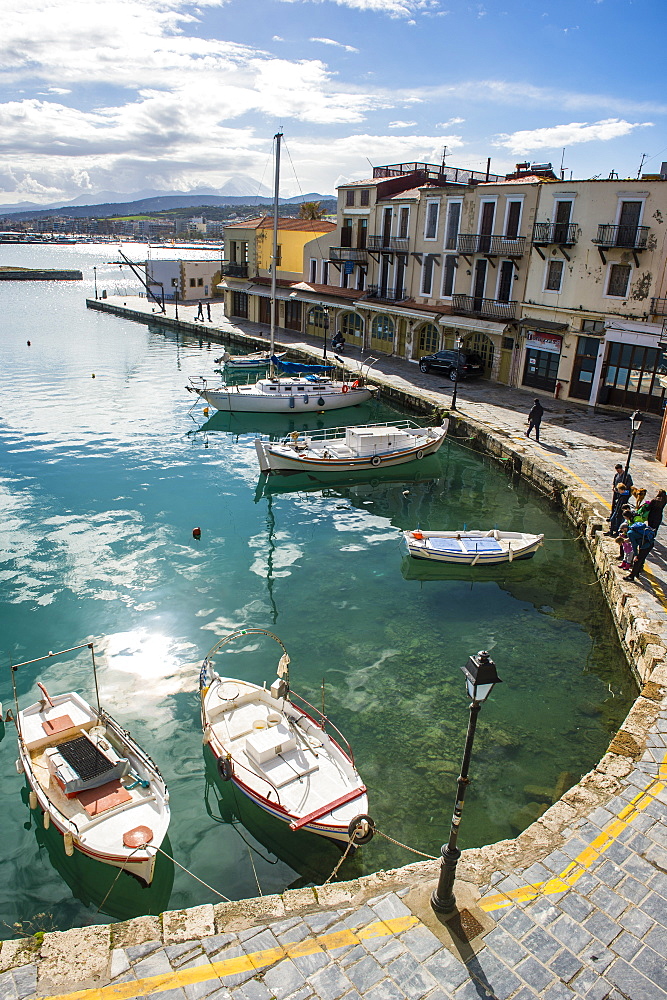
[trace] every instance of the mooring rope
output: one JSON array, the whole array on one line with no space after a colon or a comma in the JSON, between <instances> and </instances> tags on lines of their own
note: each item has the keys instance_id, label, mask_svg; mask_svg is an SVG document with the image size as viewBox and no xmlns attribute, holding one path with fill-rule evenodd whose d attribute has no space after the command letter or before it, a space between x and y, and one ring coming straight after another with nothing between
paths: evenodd
<instances>
[{"instance_id":1,"label":"mooring rope","mask_svg":"<svg viewBox=\"0 0 667 1000\"><path fill-rule=\"evenodd\" d=\"M350 850L354 845L353 841L354 840L350 839L344 852L340 859L327 879L323 884L324 887L331 882L346 859Z\"/></svg>"},{"instance_id":2,"label":"mooring rope","mask_svg":"<svg viewBox=\"0 0 667 1000\"><path fill-rule=\"evenodd\" d=\"M381 831L376 828L375 833L383 837L397 846L428 859L438 860L438 857L425 853L400 842Z\"/></svg>"}]
</instances>

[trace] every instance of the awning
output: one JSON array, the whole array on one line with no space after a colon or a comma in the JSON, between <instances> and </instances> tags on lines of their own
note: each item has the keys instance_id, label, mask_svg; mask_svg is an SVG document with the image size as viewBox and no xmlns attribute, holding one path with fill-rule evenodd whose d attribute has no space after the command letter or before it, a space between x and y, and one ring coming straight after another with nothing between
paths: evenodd
<instances>
[{"instance_id":1,"label":"awning","mask_svg":"<svg viewBox=\"0 0 667 1000\"><path fill-rule=\"evenodd\" d=\"M548 332L551 331L566 331L568 328L568 324L561 323L539 319L525 317L519 321L518 326L535 330Z\"/></svg>"},{"instance_id":2,"label":"awning","mask_svg":"<svg viewBox=\"0 0 667 1000\"><path fill-rule=\"evenodd\" d=\"M504 320L497 322L469 317L465 317L448 313L440 318L438 322L440 326L450 328L501 335L503 334L510 320Z\"/></svg>"}]
</instances>

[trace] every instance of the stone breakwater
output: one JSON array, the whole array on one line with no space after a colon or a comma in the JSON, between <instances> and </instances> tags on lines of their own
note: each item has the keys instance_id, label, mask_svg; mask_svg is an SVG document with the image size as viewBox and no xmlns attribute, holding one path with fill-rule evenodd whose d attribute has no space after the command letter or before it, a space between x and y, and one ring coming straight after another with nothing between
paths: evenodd
<instances>
[{"instance_id":1,"label":"stone breakwater","mask_svg":"<svg viewBox=\"0 0 667 1000\"><path fill-rule=\"evenodd\" d=\"M617 546L603 535L608 512L602 499L585 481L547 458L528 451L518 434L458 412L452 415L451 436L465 439L466 445L501 462L509 476L522 476L561 508L582 538L614 618L617 631L640 690L637 700L599 763L515 839L463 852L458 868L457 899L477 928L468 938L471 947L496 925L491 914L507 904L485 894L500 889L510 898L531 900L542 893L567 893L582 872L592 871L607 849L645 807L647 818L655 801L664 796L665 738L667 710L667 600L658 586L649 591L626 583L617 569ZM128 967L127 953L149 945L169 950L185 942L215 940L217 936L249 936L253 929L294 917L331 911L342 906L351 917L368 909L367 902L381 891L398 891L414 913L442 939L442 928L435 927L428 906L428 892L437 876L439 862L429 860L391 871L379 872L348 883L288 891L280 895L167 912L116 924L49 933L29 939L5 941L0 952L0 977L11 974L15 998L33 996L38 987L44 996L68 989L98 988L112 981L120 983ZM88 305L147 323L158 323L213 340L233 341L249 348L267 343L263 337L160 318L144 311L90 300ZM446 402L441 394L375 370L372 376L385 399L426 415ZM316 348L282 342L294 355L321 360ZM640 845L625 852L639 869L653 848ZM569 857L574 859L555 880L555 887L530 875L534 872L558 872ZM662 467L657 467L652 478L667 478ZM593 839L590 848L584 845L589 830ZM535 917L538 923L547 923L545 915ZM16 988L16 981L25 982L21 992ZM509 952L504 961L513 968Z\"/></svg>"},{"instance_id":2,"label":"stone breakwater","mask_svg":"<svg viewBox=\"0 0 667 1000\"><path fill-rule=\"evenodd\" d=\"M5 267L0 267L0 281L34 281L57 280L82 280L83 276L82 272L77 270L38 269Z\"/></svg>"}]
</instances>

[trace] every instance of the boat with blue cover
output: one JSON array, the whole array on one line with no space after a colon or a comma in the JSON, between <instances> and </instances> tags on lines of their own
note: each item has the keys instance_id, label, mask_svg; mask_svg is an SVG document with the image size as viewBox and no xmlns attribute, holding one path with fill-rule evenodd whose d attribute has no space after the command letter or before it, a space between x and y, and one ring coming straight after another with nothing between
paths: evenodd
<instances>
[{"instance_id":1,"label":"boat with blue cover","mask_svg":"<svg viewBox=\"0 0 667 1000\"><path fill-rule=\"evenodd\" d=\"M431 531L417 528L412 531L404 531L403 536L409 555L414 558L452 564L469 565L494 565L532 558L537 550L543 543L544 536L524 532L502 531L494 528L487 531L474 530Z\"/></svg>"}]
</instances>

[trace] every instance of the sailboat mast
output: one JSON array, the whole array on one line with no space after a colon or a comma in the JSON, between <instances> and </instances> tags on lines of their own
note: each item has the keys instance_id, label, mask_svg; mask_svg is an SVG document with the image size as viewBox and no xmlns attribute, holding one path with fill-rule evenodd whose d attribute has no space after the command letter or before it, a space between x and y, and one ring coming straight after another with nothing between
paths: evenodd
<instances>
[{"instance_id":1,"label":"sailboat mast","mask_svg":"<svg viewBox=\"0 0 667 1000\"><path fill-rule=\"evenodd\" d=\"M282 133L278 132L274 137L275 141L275 169L274 192L273 221L273 243L271 277L270 337L270 369L269 374L272 378L274 374L273 358L275 349L274 345L275 337L276 305L276 278L278 254L278 222L279 200L280 153Z\"/></svg>"}]
</instances>

